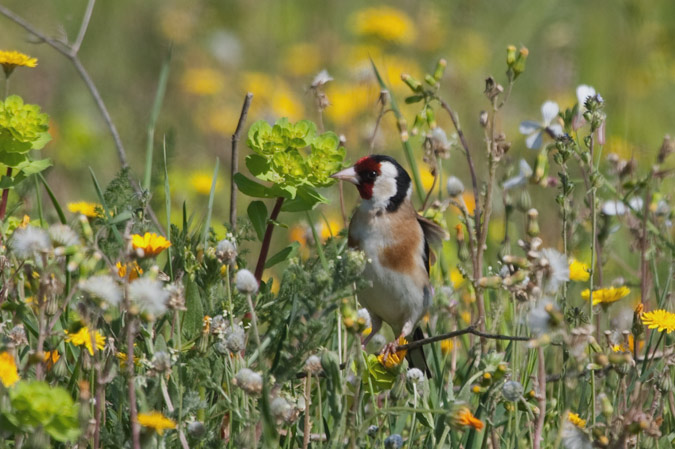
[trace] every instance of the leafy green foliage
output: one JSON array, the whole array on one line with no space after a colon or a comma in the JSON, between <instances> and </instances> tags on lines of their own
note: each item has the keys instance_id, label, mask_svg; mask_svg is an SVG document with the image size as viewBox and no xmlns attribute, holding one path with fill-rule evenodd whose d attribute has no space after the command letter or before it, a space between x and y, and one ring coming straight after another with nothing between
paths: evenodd
<instances>
[{"instance_id":1,"label":"leafy green foliage","mask_svg":"<svg viewBox=\"0 0 675 449\"><path fill-rule=\"evenodd\" d=\"M293 124L284 118L279 120L272 126L263 120L254 123L249 130L247 144L255 152L246 158L246 165L250 172L259 180L274 183L268 187L247 178L239 173L234 179L242 193L250 196L262 198L285 197L288 201L285 210L294 211L309 210L319 203L328 202L325 198L317 192L316 188L327 187L333 184L335 180L329 177L342 168L346 150L340 146L338 136L332 132L318 134L315 123L303 120Z\"/></svg>"},{"instance_id":2,"label":"leafy green foliage","mask_svg":"<svg viewBox=\"0 0 675 449\"><path fill-rule=\"evenodd\" d=\"M20 381L15 387L9 390L10 403L11 409L2 411L3 418L19 431L30 432L42 428L54 439L61 442L71 441L77 438L80 433L78 417L78 408L66 390L61 387L54 387L44 382L36 381Z\"/></svg>"}]
</instances>

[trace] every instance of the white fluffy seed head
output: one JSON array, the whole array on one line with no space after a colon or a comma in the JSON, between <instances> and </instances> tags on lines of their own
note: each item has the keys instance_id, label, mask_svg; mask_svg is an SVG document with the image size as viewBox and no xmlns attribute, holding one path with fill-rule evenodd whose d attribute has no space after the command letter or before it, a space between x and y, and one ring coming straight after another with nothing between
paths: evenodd
<instances>
[{"instance_id":1,"label":"white fluffy seed head","mask_svg":"<svg viewBox=\"0 0 675 449\"><path fill-rule=\"evenodd\" d=\"M263 380L261 375L247 368L242 368L237 374L233 380L233 383L247 393L254 395L259 394L262 390Z\"/></svg>"},{"instance_id":2,"label":"white fluffy seed head","mask_svg":"<svg viewBox=\"0 0 675 449\"><path fill-rule=\"evenodd\" d=\"M246 294L255 294L258 289L258 283L254 275L249 270L243 269L237 272L235 278L235 283L236 287L241 293Z\"/></svg>"},{"instance_id":3,"label":"white fluffy seed head","mask_svg":"<svg viewBox=\"0 0 675 449\"><path fill-rule=\"evenodd\" d=\"M162 282L149 278L145 277L133 281L129 286L129 295L132 301L142 310L156 317L161 315L167 311L167 303L170 295L168 291L163 288Z\"/></svg>"},{"instance_id":4,"label":"white fluffy seed head","mask_svg":"<svg viewBox=\"0 0 675 449\"><path fill-rule=\"evenodd\" d=\"M37 257L38 254L46 252L51 249L51 243L48 233L42 229L34 226L28 226L26 227L15 230L13 234L10 246L17 257L24 259L32 257Z\"/></svg>"},{"instance_id":5,"label":"white fluffy seed head","mask_svg":"<svg viewBox=\"0 0 675 449\"><path fill-rule=\"evenodd\" d=\"M110 275L96 275L98 276L93 276L80 282L80 289L93 296L103 300L111 306L117 306L120 302L122 298L122 292L115 280Z\"/></svg>"},{"instance_id":6,"label":"white fluffy seed head","mask_svg":"<svg viewBox=\"0 0 675 449\"><path fill-rule=\"evenodd\" d=\"M451 197L456 197L460 195L464 192L464 185L460 179L454 176L450 176L447 180L446 185L446 189L448 193Z\"/></svg>"},{"instance_id":7,"label":"white fluffy seed head","mask_svg":"<svg viewBox=\"0 0 675 449\"><path fill-rule=\"evenodd\" d=\"M407 380L414 384L419 384L423 382L425 378L424 374L420 369L416 368L411 368L407 371L406 376Z\"/></svg>"}]
</instances>

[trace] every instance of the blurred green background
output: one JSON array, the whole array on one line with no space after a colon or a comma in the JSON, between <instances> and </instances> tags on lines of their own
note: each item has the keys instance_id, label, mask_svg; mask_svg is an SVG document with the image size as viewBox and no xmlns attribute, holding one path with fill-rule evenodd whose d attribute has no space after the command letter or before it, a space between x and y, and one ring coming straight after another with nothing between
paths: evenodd
<instances>
[{"instance_id":1,"label":"blurred green background","mask_svg":"<svg viewBox=\"0 0 675 449\"><path fill-rule=\"evenodd\" d=\"M308 88L317 72L326 68L334 79L324 88L331 104L324 113L325 128L343 135L352 162L365 153L379 109L379 90L367 60L371 56L387 79L400 104L408 91L399 76L404 71L420 78L442 57L449 60L441 94L455 107L478 158L483 153L478 114L489 105L482 93L485 76L492 75L505 85L505 48L509 43L530 48L526 71L519 79L502 117L502 128L513 145L508 155L509 162L524 157L532 164L537 153L527 149L517 127L523 119L540 119L539 105L551 98L564 109L576 103L575 89L580 83L594 86L607 101L607 153L614 152L625 158L656 154L665 133L672 131L675 120L675 3L670 0L643 1L635 0L412 1L366 2L350 0L302 1L233 1L121 0L97 3L79 56L97 85L119 130L135 173L142 178L145 155L146 131L161 66L172 48L168 89L157 126L153 195L158 209L163 205L161 147L163 137L167 138L173 199L178 207L185 199L193 210L205 210L215 157L222 159L213 222L227 221L230 141L246 90L255 93L248 123L261 118L273 120L282 116L319 120L314 98ZM50 114L53 140L42 152L56 163L46 176L63 201L94 200L96 196L87 169L92 167L103 183L112 178L119 164L111 137L89 93L68 60L5 18L0 16L0 47L22 51L40 60L37 69L16 71L10 89ZM74 41L86 6L86 0L23 1L11 0L2 3L52 37ZM386 115L375 148L403 160L393 115ZM468 181L464 157L456 150L444 164L446 171ZM439 124L451 135L450 121L439 112ZM332 220L340 221L336 206L324 208ZM410 127L417 109L403 107ZM421 136L411 139L421 161ZM354 189L347 189L349 210L356 200ZM427 187L432 178L421 164ZM323 193L335 200L337 188ZM242 145L242 159L249 151ZM240 201L242 214L247 201Z\"/></svg>"}]
</instances>

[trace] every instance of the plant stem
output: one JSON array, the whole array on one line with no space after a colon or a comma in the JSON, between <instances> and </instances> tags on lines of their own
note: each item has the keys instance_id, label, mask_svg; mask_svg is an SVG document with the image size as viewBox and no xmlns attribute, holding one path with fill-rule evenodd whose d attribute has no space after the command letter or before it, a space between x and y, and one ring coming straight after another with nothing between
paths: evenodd
<instances>
[{"instance_id":1,"label":"plant stem","mask_svg":"<svg viewBox=\"0 0 675 449\"><path fill-rule=\"evenodd\" d=\"M234 176L238 171L238 144L241 132L246 121L247 116L253 96L252 92L247 92L244 101L238 123L235 131L231 139L231 174L230 179L231 183L230 202L230 221L231 229L233 233L236 231L237 187L234 181Z\"/></svg>"},{"instance_id":2,"label":"plant stem","mask_svg":"<svg viewBox=\"0 0 675 449\"><path fill-rule=\"evenodd\" d=\"M544 348L540 345L538 348L538 382L539 386L538 399L539 412L536 423L535 428L533 445L534 449L539 449L541 446L542 434L544 425L546 409L546 374L545 367Z\"/></svg>"},{"instance_id":3,"label":"plant stem","mask_svg":"<svg viewBox=\"0 0 675 449\"><path fill-rule=\"evenodd\" d=\"M255 271L255 277L258 282L261 281L271 241L272 234L275 224L274 224L280 212L284 199L283 197L278 197L275 203L275 205L269 218L266 230L264 236L260 252Z\"/></svg>"},{"instance_id":4,"label":"plant stem","mask_svg":"<svg viewBox=\"0 0 675 449\"><path fill-rule=\"evenodd\" d=\"M129 321L127 325L127 359L126 363L127 371L127 381L130 415L133 449L141 449L140 440L140 427L138 421L138 417L134 377L134 352L135 318L129 315L128 316Z\"/></svg>"},{"instance_id":5,"label":"plant stem","mask_svg":"<svg viewBox=\"0 0 675 449\"><path fill-rule=\"evenodd\" d=\"M311 432L310 410L311 398L311 382L312 376L308 375L305 381L305 407L304 422L303 443L302 448L307 449L309 444Z\"/></svg>"},{"instance_id":6,"label":"plant stem","mask_svg":"<svg viewBox=\"0 0 675 449\"><path fill-rule=\"evenodd\" d=\"M4 220L5 216L8 199L9 189L7 188L2 190L2 197L0 201L0 220ZM6 177L11 177L12 172L12 168L8 166L6 173Z\"/></svg>"}]
</instances>

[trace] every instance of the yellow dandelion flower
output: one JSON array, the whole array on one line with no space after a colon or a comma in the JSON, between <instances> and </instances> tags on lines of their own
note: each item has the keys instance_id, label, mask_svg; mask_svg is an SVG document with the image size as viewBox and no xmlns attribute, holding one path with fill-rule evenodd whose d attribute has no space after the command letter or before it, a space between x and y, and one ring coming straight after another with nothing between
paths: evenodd
<instances>
[{"instance_id":1,"label":"yellow dandelion flower","mask_svg":"<svg viewBox=\"0 0 675 449\"><path fill-rule=\"evenodd\" d=\"M459 289L465 283L465 279L461 272L456 268L455 268L451 270L450 275L450 280L454 290Z\"/></svg>"},{"instance_id":2,"label":"yellow dandelion flower","mask_svg":"<svg viewBox=\"0 0 675 449\"><path fill-rule=\"evenodd\" d=\"M68 331L64 331L66 334L66 342L72 343L76 346L85 346L92 357L94 354L94 350L92 344L92 337L88 327L84 326L76 334L69 334ZM105 346L105 338L97 329L94 334L96 349L99 350L103 350Z\"/></svg>"},{"instance_id":3,"label":"yellow dandelion flower","mask_svg":"<svg viewBox=\"0 0 675 449\"><path fill-rule=\"evenodd\" d=\"M666 331L668 333L675 331L675 313L661 309L650 312L644 312L641 317L643 323L651 329L656 329L660 332Z\"/></svg>"},{"instance_id":4,"label":"yellow dandelion flower","mask_svg":"<svg viewBox=\"0 0 675 449\"><path fill-rule=\"evenodd\" d=\"M391 7L383 6L377 7L367 8L357 12L352 18L352 31L359 36L376 38L388 42L400 44L408 44L414 41L416 34L415 26L411 19L402 11Z\"/></svg>"},{"instance_id":5,"label":"yellow dandelion flower","mask_svg":"<svg viewBox=\"0 0 675 449\"><path fill-rule=\"evenodd\" d=\"M593 305L602 304L609 304L617 301L622 298L626 296L630 293L630 289L624 285L620 287L612 287L599 289L593 291ZM581 295L584 300L589 300L591 290L587 289L582 291Z\"/></svg>"},{"instance_id":6,"label":"yellow dandelion flower","mask_svg":"<svg viewBox=\"0 0 675 449\"><path fill-rule=\"evenodd\" d=\"M190 184L194 191L202 195L210 195L213 178L212 174L205 172L194 172L190 177ZM215 191L219 191L222 187L221 183L218 178L216 181Z\"/></svg>"},{"instance_id":7,"label":"yellow dandelion flower","mask_svg":"<svg viewBox=\"0 0 675 449\"><path fill-rule=\"evenodd\" d=\"M337 83L330 83L325 87L325 91L330 103L325 112L327 118L337 125L346 125L353 122L357 118L364 112L370 108L375 109L379 92L371 85L359 84L349 85Z\"/></svg>"},{"instance_id":8,"label":"yellow dandelion flower","mask_svg":"<svg viewBox=\"0 0 675 449\"><path fill-rule=\"evenodd\" d=\"M421 168L419 171L420 177L421 182L425 191L426 191L430 190L434 183L434 176L429 170L425 168ZM420 164L419 160L417 164Z\"/></svg>"},{"instance_id":9,"label":"yellow dandelion flower","mask_svg":"<svg viewBox=\"0 0 675 449\"><path fill-rule=\"evenodd\" d=\"M97 218L103 216L102 211L103 210L101 205L96 203L81 201L83 202L76 202L68 203L67 207L70 212L83 215L90 218Z\"/></svg>"},{"instance_id":10,"label":"yellow dandelion flower","mask_svg":"<svg viewBox=\"0 0 675 449\"><path fill-rule=\"evenodd\" d=\"M446 339L441 341L440 345L442 353L442 354L447 355L451 353L454 347L454 344L452 339Z\"/></svg>"},{"instance_id":11,"label":"yellow dandelion flower","mask_svg":"<svg viewBox=\"0 0 675 449\"><path fill-rule=\"evenodd\" d=\"M47 370L51 370L56 363L60 358L60 355L57 350L53 350L51 351L45 351L44 354L43 360L45 363Z\"/></svg>"},{"instance_id":12,"label":"yellow dandelion flower","mask_svg":"<svg viewBox=\"0 0 675 449\"><path fill-rule=\"evenodd\" d=\"M586 420L580 418L580 417L577 413L569 412L567 418L571 423L577 427L582 429L586 427Z\"/></svg>"},{"instance_id":13,"label":"yellow dandelion flower","mask_svg":"<svg viewBox=\"0 0 675 449\"><path fill-rule=\"evenodd\" d=\"M116 265L118 272L118 276L121 278L125 278L129 270L129 281L133 281L139 277L143 274L143 270L136 261L122 265L122 262L117 262Z\"/></svg>"},{"instance_id":14,"label":"yellow dandelion flower","mask_svg":"<svg viewBox=\"0 0 675 449\"><path fill-rule=\"evenodd\" d=\"M209 68L190 68L185 73L182 80L182 85L185 92L192 94L206 96L215 95L222 91L225 84L224 78L219 71Z\"/></svg>"},{"instance_id":15,"label":"yellow dandelion flower","mask_svg":"<svg viewBox=\"0 0 675 449\"><path fill-rule=\"evenodd\" d=\"M171 246L171 243L164 237L155 233L146 232L144 235L136 234L132 234L132 245L134 249L142 249L144 253L144 257L150 257L155 256Z\"/></svg>"},{"instance_id":16,"label":"yellow dandelion flower","mask_svg":"<svg viewBox=\"0 0 675 449\"><path fill-rule=\"evenodd\" d=\"M156 411L152 411L148 413L139 413L137 418L137 422L141 425L145 427L151 428L156 431L159 435L163 434L164 430L169 429L176 429L176 422L172 420L163 415L161 412Z\"/></svg>"},{"instance_id":17,"label":"yellow dandelion flower","mask_svg":"<svg viewBox=\"0 0 675 449\"><path fill-rule=\"evenodd\" d=\"M284 51L283 66L286 72L295 76L306 76L313 75L320 70L322 55L320 48L316 44L307 42L308 43L297 43L290 46Z\"/></svg>"},{"instance_id":18,"label":"yellow dandelion flower","mask_svg":"<svg viewBox=\"0 0 675 449\"><path fill-rule=\"evenodd\" d=\"M380 354L376 357L381 365L388 369L395 367L401 364L405 358L407 350L401 350L387 356L385 361L385 354ZM406 339L401 336L398 341L398 345L404 345L408 343Z\"/></svg>"},{"instance_id":19,"label":"yellow dandelion flower","mask_svg":"<svg viewBox=\"0 0 675 449\"><path fill-rule=\"evenodd\" d=\"M9 387L15 384L19 379L18 371L14 357L6 351L1 353L0 354L0 381L5 387Z\"/></svg>"},{"instance_id":20,"label":"yellow dandelion flower","mask_svg":"<svg viewBox=\"0 0 675 449\"><path fill-rule=\"evenodd\" d=\"M480 431L484 428L484 423L479 419L474 416L468 407L462 407L453 417L453 422L457 425L463 427L470 427Z\"/></svg>"},{"instance_id":21,"label":"yellow dandelion flower","mask_svg":"<svg viewBox=\"0 0 675 449\"><path fill-rule=\"evenodd\" d=\"M342 228L342 223L338 220L332 219L328 219L327 222L322 222L319 234L322 241L324 241L331 237L335 236L339 233Z\"/></svg>"},{"instance_id":22,"label":"yellow dandelion flower","mask_svg":"<svg viewBox=\"0 0 675 449\"><path fill-rule=\"evenodd\" d=\"M372 327L368 327L362 331L362 336L366 337L367 336L372 332Z\"/></svg>"},{"instance_id":23,"label":"yellow dandelion flower","mask_svg":"<svg viewBox=\"0 0 675 449\"><path fill-rule=\"evenodd\" d=\"M570 280L575 281L585 282L589 280L590 275L589 270L590 270L589 265L579 261L575 259L572 259L569 264Z\"/></svg>"},{"instance_id":24,"label":"yellow dandelion flower","mask_svg":"<svg viewBox=\"0 0 675 449\"><path fill-rule=\"evenodd\" d=\"M6 77L9 77L15 68L20 66L27 67L37 67L37 59L17 51L8 51L0 50L0 63L3 67Z\"/></svg>"},{"instance_id":25,"label":"yellow dandelion flower","mask_svg":"<svg viewBox=\"0 0 675 449\"><path fill-rule=\"evenodd\" d=\"M471 322L472 317L471 316L471 312L467 310L465 310L460 313L460 317L464 323L470 324Z\"/></svg>"}]
</instances>

